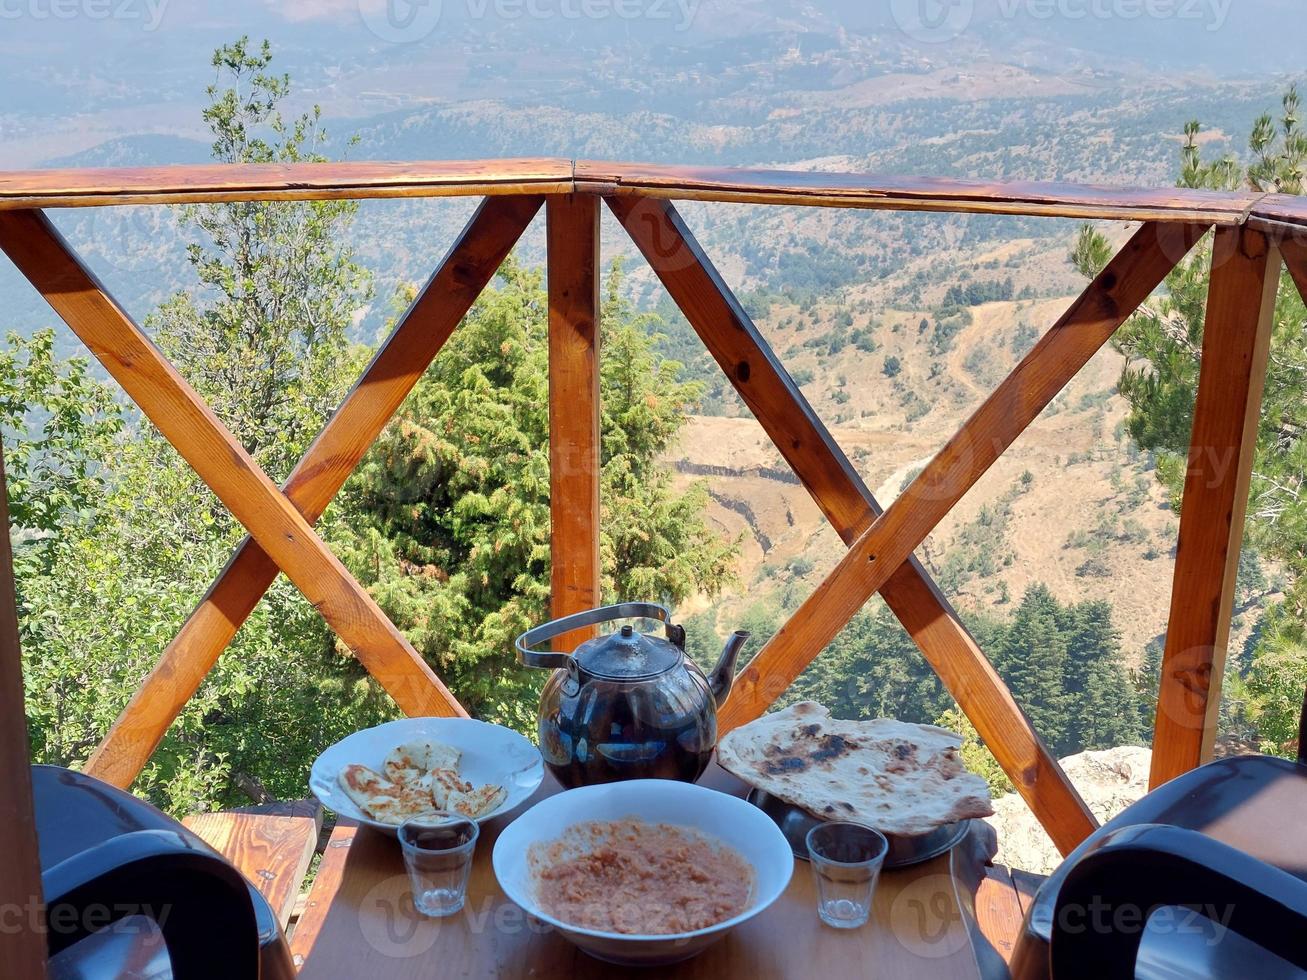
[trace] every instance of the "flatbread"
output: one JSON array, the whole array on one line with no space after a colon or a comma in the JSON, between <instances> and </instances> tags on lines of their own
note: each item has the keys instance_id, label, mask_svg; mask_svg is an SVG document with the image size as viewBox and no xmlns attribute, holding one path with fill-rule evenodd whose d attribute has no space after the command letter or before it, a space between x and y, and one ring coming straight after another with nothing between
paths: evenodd
<instances>
[{"instance_id":1,"label":"flatbread","mask_svg":"<svg viewBox=\"0 0 1307 980\"><path fill-rule=\"evenodd\" d=\"M406 820L438 812L456 812L475 820L496 810L507 800L508 793L505 787L493 783L476 787L461 777L459 768L461 753L456 747L433 741L416 741L399 746L388 754L382 765L384 775L362 764L346 765L339 774L338 781L345 792L367 817L380 822L398 825Z\"/></svg>"},{"instance_id":2,"label":"flatbread","mask_svg":"<svg viewBox=\"0 0 1307 980\"><path fill-rule=\"evenodd\" d=\"M961 737L942 728L884 719L853 721L831 719L829 710L816 702L801 702L782 711L770 713L725 735L718 747L718 764L747 782L822 819L855 821L895 835L919 835L959 820L993 814L987 782L966 770L960 756Z\"/></svg>"},{"instance_id":3,"label":"flatbread","mask_svg":"<svg viewBox=\"0 0 1307 980\"><path fill-rule=\"evenodd\" d=\"M400 783L390 780L364 765L350 763L341 770L338 780L346 794L371 818L380 822L398 825L406 820L437 811L432 796L430 776L426 776Z\"/></svg>"},{"instance_id":4,"label":"flatbread","mask_svg":"<svg viewBox=\"0 0 1307 980\"><path fill-rule=\"evenodd\" d=\"M438 769L430 773L432 789L432 795L437 808L444 811L448 811L452 809L450 798L468 792L472 789L471 784L460 779L457 771L452 769Z\"/></svg>"},{"instance_id":5,"label":"flatbread","mask_svg":"<svg viewBox=\"0 0 1307 980\"><path fill-rule=\"evenodd\" d=\"M458 770L461 754L457 748L443 743L431 741L416 741L399 746L388 755L383 765L383 774L393 782L406 782L437 770Z\"/></svg>"},{"instance_id":6,"label":"flatbread","mask_svg":"<svg viewBox=\"0 0 1307 980\"><path fill-rule=\"evenodd\" d=\"M470 818L474 819L499 807L507 799L507 791L504 787L496 785L484 785L467 791L451 793L444 808Z\"/></svg>"}]
</instances>

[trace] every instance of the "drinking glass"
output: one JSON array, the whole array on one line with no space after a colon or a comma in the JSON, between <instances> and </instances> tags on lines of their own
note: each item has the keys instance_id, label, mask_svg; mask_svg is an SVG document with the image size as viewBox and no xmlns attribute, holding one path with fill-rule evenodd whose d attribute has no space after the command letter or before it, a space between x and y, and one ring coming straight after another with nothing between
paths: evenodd
<instances>
[{"instance_id":1,"label":"drinking glass","mask_svg":"<svg viewBox=\"0 0 1307 980\"><path fill-rule=\"evenodd\" d=\"M869 919L874 890L888 850L888 840L876 830L858 824L845 822L830 822L818 825L808 832L806 839L810 864L816 885L818 913L822 921L835 928L858 928Z\"/></svg>"},{"instance_id":2,"label":"drinking glass","mask_svg":"<svg viewBox=\"0 0 1307 980\"><path fill-rule=\"evenodd\" d=\"M462 909L479 831L477 823L460 815L440 813L427 815L404 822L397 831L412 889L414 904L419 913L429 917L449 916Z\"/></svg>"}]
</instances>

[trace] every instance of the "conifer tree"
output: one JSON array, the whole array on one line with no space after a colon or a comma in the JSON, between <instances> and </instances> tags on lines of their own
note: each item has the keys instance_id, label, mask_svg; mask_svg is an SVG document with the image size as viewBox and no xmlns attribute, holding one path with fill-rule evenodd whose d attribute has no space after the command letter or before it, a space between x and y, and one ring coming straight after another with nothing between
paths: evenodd
<instances>
[{"instance_id":1,"label":"conifer tree","mask_svg":"<svg viewBox=\"0 0 1307 980\"><path fill-rule=\"evenodd\" d=\"M1007 681L1015 698L1024 709L1040 735L1059 752L1068 746L1070 733L1069 714L1070 698L1067 691L1068 667L1068 641L1059 623L1060 605L1045 585L1033 585L1025 594L994 655L995 665Z\"/></svg>"}]
</instances>

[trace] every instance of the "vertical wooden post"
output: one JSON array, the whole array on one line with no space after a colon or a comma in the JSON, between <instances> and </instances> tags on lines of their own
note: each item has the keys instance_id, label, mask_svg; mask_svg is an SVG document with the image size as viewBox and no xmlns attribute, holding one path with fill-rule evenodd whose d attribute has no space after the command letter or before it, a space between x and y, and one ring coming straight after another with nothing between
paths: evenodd
<instances>
[{"instance_id":1,"label":"vertical wooden post","mask_svg":"<svg viewBox=\"0 0 1307 980\"><path fill-rule=\"evenodd\" d=\"M547 207L549 335L550 495L551 506L552 614L556 617L592 608L600 603L600 482L599 265L599 199L593 195L573 194L548 198ZM558 639L554 648L567 651L594 633L592 629L575 631Z\"/></svg>"},{"instance_id":2,"label":"vertical wooden post","mask_svg":"<svg viewBox=\"0 0 1307 980\"><path fill-rule=\"evenodd\" d=\"M38 980L45 976L46 946L44 933L34 926L43 921L40 865L33 803L28 735L25 718L24 698L6 488L3 467L3 456L0 452L0 827L6 828L6 855L0 862L0 910L6 913L0 924L0 976Z\"/></svg>"},{"instance_id":3,"label":"vertical wooden post","mask_svg":"<svg viewBox=\"0 0 1307 980\"><path fill-rule=\"evenodd\" d=\"M1183 498L1175 575L1161 676L1150 782L1155 787L1211 759L1234 600L1234 595L1281 262L1280 255L1263 233L1250 228L1228 227L1216 231L1199 382Z\"/></svg>"}]
</instances>

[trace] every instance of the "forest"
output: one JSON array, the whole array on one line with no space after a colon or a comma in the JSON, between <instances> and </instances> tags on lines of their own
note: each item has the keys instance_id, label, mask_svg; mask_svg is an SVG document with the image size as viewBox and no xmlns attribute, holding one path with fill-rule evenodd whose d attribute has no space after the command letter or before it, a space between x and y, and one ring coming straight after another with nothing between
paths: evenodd
<instances>
[{"instance_id":1,"label":"forest","mask_svg":"<svg viewBox=\"0 0 1307 980\"><path fill-rule=\"evenodd\" d=\"M539 678L514 663L512 637L548 617L550 578L546 302L542 271L511 257L320 522L322 536L474 715L532 732ZM83 357L62 357L53 330L10 336L0 357L0 426L4 437L34 761L76 766L85 760L244 534L188 467ZM197 284L161 302L144 324L156 342L273 479L284 480L369 354L352 332L354 313L373 300L374 277L341 242L356 203L193 205L177 216L192 238L187 252ZM664 308L634 305L620 261L606 270L602 317L603 598L658 598L675 606L738 587L739 540L721 537L708 522L709 483L677 484L663 458L694 413L722 405L680 320ZM303 797L308 766L322 748L349 732L392 718L397 710L293 587L280 577L167 736L133 789L175 813L239 804L251 778L279 799ZM1303 306L1285 283L1248 527L1250 547L1286 568L1291 584L1245 650L1230 659L1228 727L1283 752L1307 676L1303 565L1307 507L1297 499L1306 461L1301 375L1307 367ZM1067 604L1035 583L1002 616L970 615L968 624L1056 754L1149 741L1156 664L1128 668L1110 604L1090 601ZM1119 389L1130 405L1129 437L1159 460L1155 471L1177 506L1197 369L1206 269L1201 250L1169 280L1167 293L1133 319L1118 342L1128 361ZM1001 791L1006 782L907 635L877 598L842 632L785 697L820 699L839 717L890 717L949 725L967 734L969 759ZM333 144L317 111L285 117L290 78L275 73L271 51L243 40L217 51L205 120L219 162L323 160ZM1292 91L1281 123L1261 118L1254 126L1251 163L1203 161L1191 126L1180 181L1188 186L1257 186L1300 194L1304 147ZM933 326L932 345L944 353L971 306L1013 294L1012 280L952 287ZM795 294L803 300L846 276L836 251L813 256ZM753 653L789 612L786 597L750 608ZM706 657L720 648L715 615L701 612L686 618L691 652ZM813 343L875 352L876 336L850 319ZM1089 275L1106 260L1107 242L1090 229L1076 243L1075 265ZM410 285L393 297L396 316L414 292ZM898 358L884 359L883 375L898 374Z\"/></svg>"}]
</instances>

